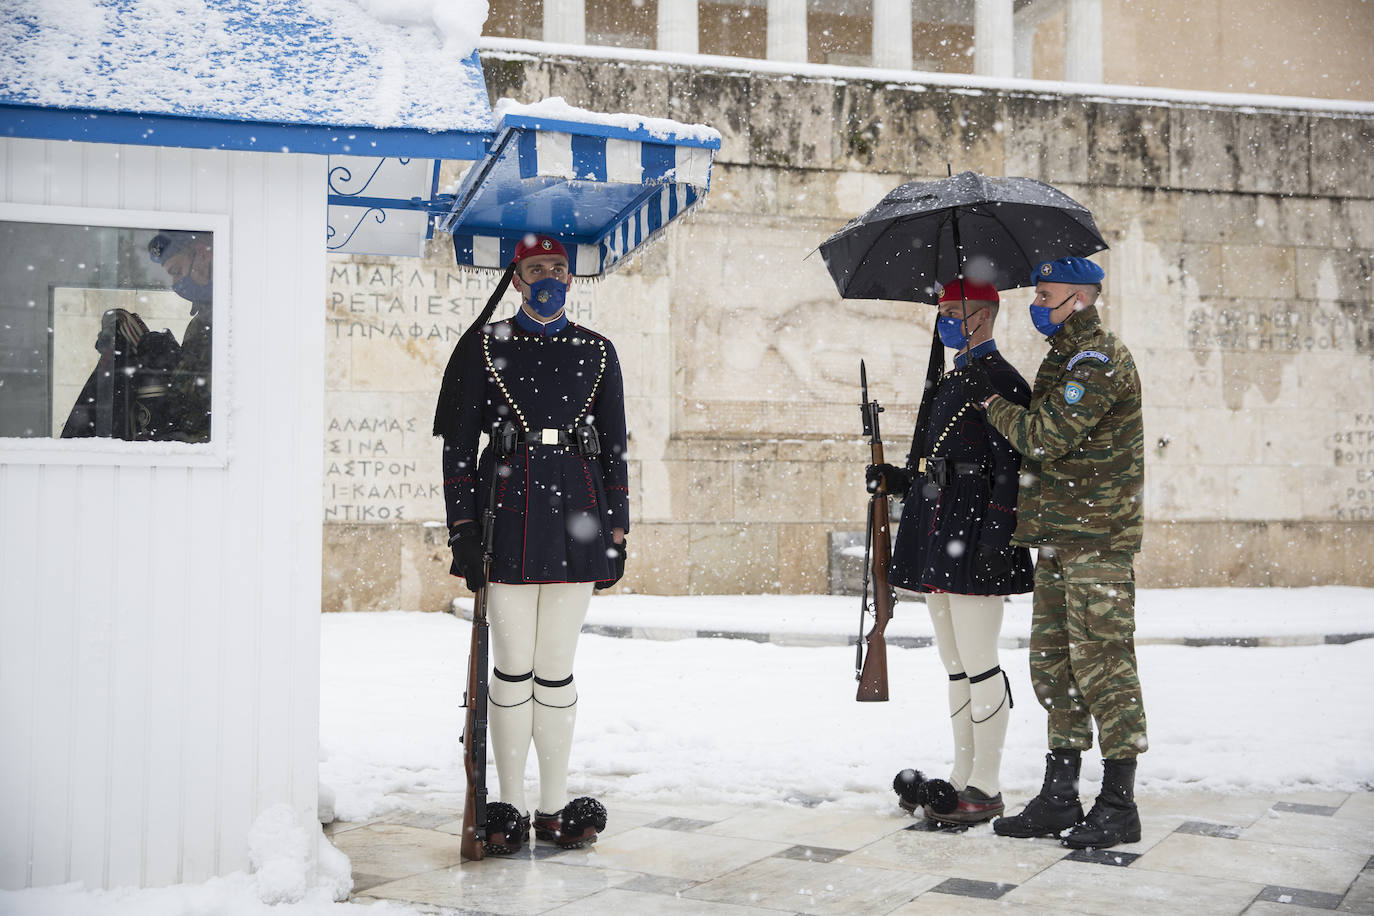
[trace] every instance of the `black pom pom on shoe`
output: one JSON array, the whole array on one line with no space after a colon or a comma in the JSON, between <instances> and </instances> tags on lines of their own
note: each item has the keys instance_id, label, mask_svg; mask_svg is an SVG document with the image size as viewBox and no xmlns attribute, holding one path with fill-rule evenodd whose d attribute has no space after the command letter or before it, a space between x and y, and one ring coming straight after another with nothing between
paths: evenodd
<instances>
[{"instance_id":1,"label":"black pom pom on shoe","mask_svg":"<svg viewBox=\"0 0 1374 916\"><path fill-rule=\"evenodd\" d=\"M898 796L900 807L909 813L913 813L925 803L924 794L924 788L925 780L922 773L916 769L907 768L899 772L894 778L893 789Z\"/></svg>"},{"instance_id":2,"label":"black pom pom on shoe","mask_svg":"<svg viewBox=\"0 0 1374 916\"><path fill-rule=\"evenodd\" d=\"M511 855L519 851L527 841L530 828L530 817L521 814L513 805L503 802L491 802L486 805L486 839L484 846L486 853L494 855Z\"/></svg>"},{"instance_id":3,"label":"black pom pom on shoe","mask_svg":"<svg viewBox=\"0 0 1374 916\"><path fill-rule=\"evenodd\" d=\"M589 825L596 834L605 829L607 821L607 809L597 800L590 797L580 797L573 800L565 807L563 817L565 834L576 835L585 831Z\"/></svg>"},{"instance_id":4,"label":"black pom pom on shoe","mask_svg":"<svg viewBox=\"0 0 1374 916\"><path fill-rule=\"evenodd\" d=\"M924 781L922 787L925 803L935 814L947 814L953 812L958 806L958 792L948 781L940 779L933 779Z\"/></svg>"},{"instance_id":5,"label":"black pom pom on shoe","mask_svg":"<svg viewBox=\"0 0 1374 916\"><path fill-rule=\"evenodd\" d=\"M595 842L600 831L604 830L607 822L607 810L598 800L588 797L580 797L571 801L563 808L551 814L536 811L534 818L536 838L553 841L563 849L581 848Z\"/></svg>"}]
</instances>

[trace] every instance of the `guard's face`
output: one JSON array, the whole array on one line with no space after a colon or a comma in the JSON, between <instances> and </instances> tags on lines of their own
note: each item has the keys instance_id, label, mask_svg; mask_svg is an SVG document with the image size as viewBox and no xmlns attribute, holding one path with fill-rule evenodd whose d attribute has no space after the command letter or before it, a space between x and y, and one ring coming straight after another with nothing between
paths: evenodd
<instances>
[{"instance_id":1,"label":"guard's face","mask_svg":"<svg viewBox=\"0 0 1374 916\"><path fill-rule=\"evenodd\" d=\"M1050 320L1056 324L1062 324L1074 312L1085 306L1078 288L1069 284L1050 282L1042 282L1036 285L1036 295L1032 305L1051 309Z\"/></svg>"},{"instance_id":2,"label":"guard's face","mask_svg":"<svg viewBox=\"0 0 1374 916\"><path fill-rule=\"evenodd\" d=\"M527 299L529 285L545 279L552 278L566 284L570 279L567 260L562 255L550 254L526 257L519 262L513 281L522 294L522 297Z\"/></svg>"},{"instance_id":3,"label":"guard's face","mask_svg":"<svg viewBox=\"0 0 1374 916\"><path fill-rule=\"evenodd\" d=\"M985 300L968 300L964 302L956 300L952 300L939 304L939 313L943 316L964 320L967 314L966 327L966 333L971 337L981 329L984 325L991 326L993 319L992 303Z\"/></svg>"},{"instance_id":4,"label":"guard's face","mask_svg":"<svg viewBox=\"0 0 1374 916\"><path fill-rule=\"evenodd\" d=\"M172 257L167 259L162 265L174 282L180 281L188 277L197 284L207 284L211 281L213 259L211 250L208 246L193 243L187 246Z\"/></svg>"}]
</instances>

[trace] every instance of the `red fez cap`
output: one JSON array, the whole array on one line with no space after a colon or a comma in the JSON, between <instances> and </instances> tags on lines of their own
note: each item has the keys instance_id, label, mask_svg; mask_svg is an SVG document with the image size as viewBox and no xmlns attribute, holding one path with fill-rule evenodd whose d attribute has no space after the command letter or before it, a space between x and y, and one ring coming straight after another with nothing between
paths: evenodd
<instances>
[{"instance_id":1,"label":"red fez cap","mask_svg":"<svg viewBox=\"0 0 1374 916\"><path fill-rule=\"evenodd\" d=\"M998 290L990 284L974 280L965 279L961 281L957 280L944 287L940 293L939 302L958 301L965 299L972 301L990 301L996 303L1000 302Z\"/></svg>"},{"instance_id":2,"label":"red fez cap","mask_svg":"<svg viewBox=\"0 0 1374 916\"><path fill-rule=\"evenodd\" d=\"M511 263L517 264L526 257L542 255L557 255L569 260L565 247L557 240L545 235L527 234L516 247Z\"/></svg>"}]
</instances>

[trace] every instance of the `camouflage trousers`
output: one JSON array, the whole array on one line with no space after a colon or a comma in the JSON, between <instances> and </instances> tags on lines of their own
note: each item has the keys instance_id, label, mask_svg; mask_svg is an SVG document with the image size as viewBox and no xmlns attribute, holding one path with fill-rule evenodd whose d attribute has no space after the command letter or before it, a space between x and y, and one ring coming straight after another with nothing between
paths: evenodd
<instances>
[{"instance_id":1,"label":"camouflage trousers","mask_svg":"<svg viewBox=\"0 0 1374 916\"><path fill-rule=\"evenodd\" d=\"M1031 678L1039 702L1048 712L1048 747L1090 749L1093 742L1092 722L1096 719L1103 758L1132 758L1148 748L1146 724L1134 648L1134 574L1132 553L1041 547L1036 565L1031 636L1029 641Z\"/></svg>"}]
</instances>

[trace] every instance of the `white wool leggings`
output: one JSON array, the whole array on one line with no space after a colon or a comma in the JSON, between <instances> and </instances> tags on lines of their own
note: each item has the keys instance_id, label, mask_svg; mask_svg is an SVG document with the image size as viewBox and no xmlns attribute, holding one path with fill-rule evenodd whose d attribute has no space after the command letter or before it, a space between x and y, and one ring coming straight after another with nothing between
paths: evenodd
<instances>
[{"instance_id":1,"label":"white wool leggings","mask_svg":"<svg viewBox=\"0 0 1374 916\"><path fill-rule=\"evenodd\" d=\"M577 692L573 677L573 662L581 628L595 584L589 582L528 585L489 583L488 610L494 671L490 679L488 712L491 746L498 774L501 800L513 805L522 813L528 813L523 783L531 740L535 746L540 778L539 810L552 814L566 805L568 765L576 714Z\"/></svg>"},{"instance_id":2,"label":"white wool leggings","mask_svg":"<svg viewBox=\"0 0 1374 916\"><path fill-rule=\"evenodd\" d=\"M958 790L970 785L991 796L1000 792L1000 765L1009 716L1010 698L999 663L997 642L1003 617L1003 597L948 594L927 594L926 601L931 617L941 661L949 677L948 700L955 748L950 781Z\"/></svg>"}]
</instances>

